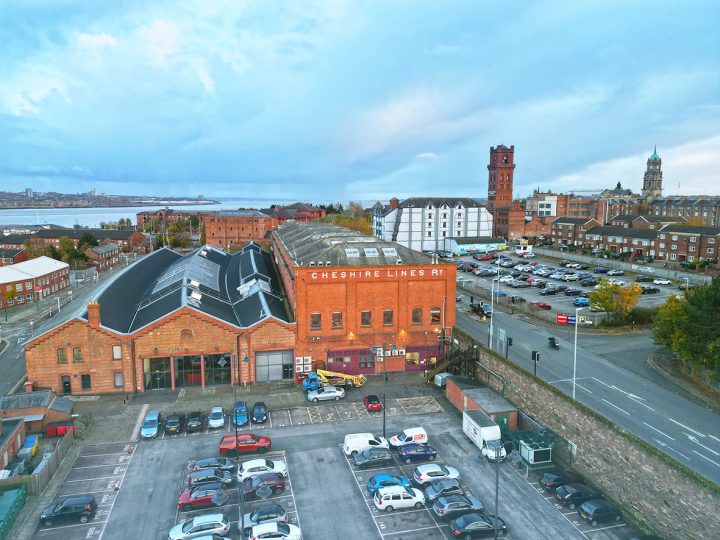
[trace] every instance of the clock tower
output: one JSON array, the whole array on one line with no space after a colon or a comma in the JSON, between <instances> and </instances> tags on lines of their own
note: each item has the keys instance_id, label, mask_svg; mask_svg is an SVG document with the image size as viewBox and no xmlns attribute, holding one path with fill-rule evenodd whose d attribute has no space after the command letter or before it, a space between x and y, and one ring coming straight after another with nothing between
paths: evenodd
<instances>
[{"instance_id":1,"label":"clock tower","mask_svg":"<svg viewBox=\"0 0 720 540\"><path fill-rule=\"evenodd\" d=\"M509 148L501 144L494 148L490 147L490 161L488 167L489 174L488 179L488 202L487 207L490 212L495 216L496 209L510 206L512 205L514 162L514 144Z\"/></svg>"}]
</instances>

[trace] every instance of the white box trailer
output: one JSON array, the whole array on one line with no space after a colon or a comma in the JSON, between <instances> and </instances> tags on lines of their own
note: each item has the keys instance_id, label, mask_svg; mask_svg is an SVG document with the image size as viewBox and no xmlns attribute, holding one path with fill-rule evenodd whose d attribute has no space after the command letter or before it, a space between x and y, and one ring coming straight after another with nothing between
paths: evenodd
<instances>
[{"instance_id":1,"label":"white box trailer","mask_svg":"<svg viewBox=\"0 0 720 540\"><path fill-rule=\"evenodd\" d=\"M501 435L500 428L495 421L482 411L478 410L467 410L463 412L463 431L480 450L485 457L490 460L495 460L497 456L496 446L500 447L499 456L501 460L506 457L506 453L501 444Z\"/></svg>"}]
</instances>

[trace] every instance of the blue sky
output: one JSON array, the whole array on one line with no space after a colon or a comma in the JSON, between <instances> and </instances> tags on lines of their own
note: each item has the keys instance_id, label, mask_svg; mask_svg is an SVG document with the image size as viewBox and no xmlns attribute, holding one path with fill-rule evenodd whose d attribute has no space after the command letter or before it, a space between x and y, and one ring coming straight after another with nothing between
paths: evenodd
<instances>
[{"instance_id":1,"label":"blue sky","mask_svg":"<svg viewBox=\"0 0 720 540\"><path fill-rule=\"evenodd\" d=\"M715 1L492 2L358 1L143 1L83 2L63 0L0 0L0 189L77 192L95 189L108 193L296 198L304 200L368 200L427 195L486 197L489 147L500 143L516 145L515 196L525 196L534 188L563 190L611 187L618 181L637 191L654 144L663 160L666 194L720 193L720 4Z\"/></svg>"}]
</instances>

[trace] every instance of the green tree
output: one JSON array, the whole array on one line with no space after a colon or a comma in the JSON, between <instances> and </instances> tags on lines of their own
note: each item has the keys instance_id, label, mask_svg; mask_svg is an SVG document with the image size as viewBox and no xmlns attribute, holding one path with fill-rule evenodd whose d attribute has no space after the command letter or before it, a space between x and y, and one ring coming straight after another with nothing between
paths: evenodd
<instances>
[{"instance_id":1,"label":"green tree","mask_svg":"<svg viewBox=\"0 0 720 540\"><path fill-rule=\"evenodd\" d=\"M58 250L62 260L68 262L72 259L72 255L75 250L74 243L72 239L66 236L61 236L58 240Z\"/></svg>"},{"instance_id":2,"label":"green tree","mask_svg":"<svg viewBox=\"0 0 720 540\"><path fill-rule=\"evenodd\" d=\"M78 242L78 247L79 251L83 252L89 247L100 245L99 244L96 238L89 232L84 232L81 236Z\"/></svg>"},{"instance_id":3,"label":"green tree","mask_svg":"<svg viewBox=\"0 0 720 540\"><path fill-rule=\"evenodd\" d=\"M653 333L656 343L674 351L683 349L684 335L680 328L685 326L687 316L684 308L686 303L685 297L679 299L676 295L671 295L664 304L658 308L658 312L654 319Z\"/></svg>"},{"instance_id":4,"label":"green tree","mask_svg":"<svg viewBox=\"0 0 720 540\"><path fill-rule=\"evenodd\" d=\"M43 251L43 255L57 260L61 260L61 255L58 250L54 245L46 245Z\"/></svg>"},{"instance_id":5,"label":"green tree","mask_svg":"<svg viewBox=\"0 0 720 540\"><path fill-rule=\"evenodd\" d=\"M591 303L597 305L601 311L608 313L614 312L616 308L616 297L620 288L619 285L611 284L609 280L605 279L601 279L596 289L590 293L589 299Z\"/></svg>"}]
</instances>

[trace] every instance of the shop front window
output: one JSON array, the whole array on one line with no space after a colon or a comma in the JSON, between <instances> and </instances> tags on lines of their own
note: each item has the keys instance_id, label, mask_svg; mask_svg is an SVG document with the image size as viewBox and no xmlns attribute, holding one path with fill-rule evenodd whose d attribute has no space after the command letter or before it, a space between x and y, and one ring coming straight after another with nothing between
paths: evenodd
<instances>
[{"instance_id":1,"label":"shop front window","mask_svg":"<svg viewBox=\"0 0 720 540\"><path fill-rule=\"evenodd\" d=\"M231 353L223 353L221 354L204 355L205 369L205 385L213 385L230 384L231 363Z\"/></svg>"},{"instance_id":2,"label":"shop front window","mask_svg":"<svg viewBox=\"0 0 720 540\"><path fill-rule=\"evenodd\" d=\"M175 384L176 388L194 386L201 386L201 356L197 355L191 355L189 356L181 356L175 357Z\"/></svg>"},{"instance_id":3,"label":"shop front window","mask_svg":"<svg viewBox=\"0 0 720 540\"><path fill-rule=\"evenodd\" d=\"M154 389L158 389L171 388L171 377L172 377L170 357L156 357L154 358L146 358L143 360L144 366L144 379L145 389L149 390Z\"/></svg>"}]
</instances>

